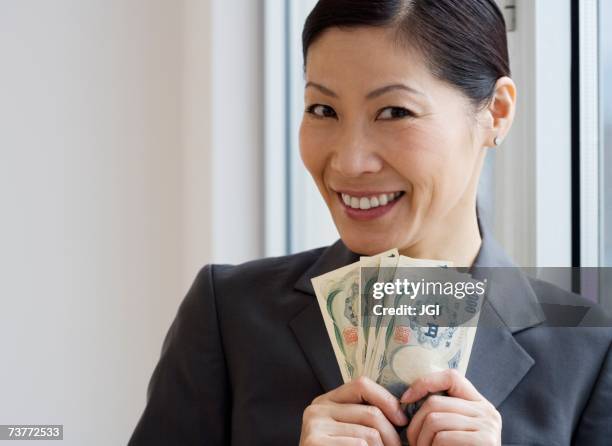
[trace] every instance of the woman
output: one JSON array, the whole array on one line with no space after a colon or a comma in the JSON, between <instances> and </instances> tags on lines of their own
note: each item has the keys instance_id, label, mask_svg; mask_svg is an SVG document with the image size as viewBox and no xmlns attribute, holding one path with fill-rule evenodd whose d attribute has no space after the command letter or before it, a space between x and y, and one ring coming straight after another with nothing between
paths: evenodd
<instances>
[{"instance_id":1,"label":"woman","mask_svg":"<svg viewBox=\"0 0 612 446\"><path fill-rule=\"evenodd\" d=\"M372 255L395 247L410 257L451 260L458 266L512 266L510 262L479 220L476 209L476 190L486 151L508 135L515 112L516 87L510 77L504 19L493 0L398 0L394 1L320 0L307 19L303 33L305 76L305 110L300 132L300 153L331 213L341 239L332 246L284 257L259 260L236 266L206 265L199 273L165 339L162 354L148 387L148 403L129 445L223 445L399 445L401 427L411 445L611 444L612 368L610 357L610 329L598 328L575 330L552 328L537 304L540 298L566 305L587 305L579 298L513 271L509 286L491 294L485 312L491 325L478 331L466 377L450 372L435 373L415 382L400 400L411 403L433 393L410 421L405 418L399 400L373 381L362 378L343 384L309 279L356 260L359 255Z\"/></svg>"}]
</instances>

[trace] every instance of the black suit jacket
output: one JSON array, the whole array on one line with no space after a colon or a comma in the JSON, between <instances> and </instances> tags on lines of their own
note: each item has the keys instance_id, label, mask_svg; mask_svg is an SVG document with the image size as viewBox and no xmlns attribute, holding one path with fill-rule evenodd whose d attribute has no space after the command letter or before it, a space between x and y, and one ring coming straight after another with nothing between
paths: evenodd
<instances>
[{"instance_id":1,"label":"black suit jacket","mask_svg":"<svg viewBox=\"0 0 612 446\"><path fill-rule=\"evenodd\" d=\"M298 445L303 410L317 396L343 383L313 290L309 279L359 259L339 240L334 245L289 256L264 259L238 265L207 265L202 268L182 303L164 341L161 356L148 386L146 407L130 441L129 446L178 445ZM494 289L483 306L481 318L486 324L478 329L466 377L497 407L503 418L502 443L520 445L612 445L612 356L610 352L612 333L610 326L569 328L552 325L538 302L544 300L560 307L580 305L601 316L599 308L572 294L509 269L513 275L506 285ZM483 240L475 265L504 267L512 265L496 242L481 228Z\"/></svg>"}]
</instances>

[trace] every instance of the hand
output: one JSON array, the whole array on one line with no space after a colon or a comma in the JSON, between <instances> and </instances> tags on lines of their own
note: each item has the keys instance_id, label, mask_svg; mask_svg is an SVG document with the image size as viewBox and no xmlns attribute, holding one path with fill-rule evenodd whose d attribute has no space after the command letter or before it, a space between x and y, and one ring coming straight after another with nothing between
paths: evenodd
<instances>
[{"instance_id":1,"label":"hand","mask_svg":"<svg viewBox=\"0 0 612 446\"><path fill-rule=\"evenodd\" d=\"M399 425L406 425L408 421L400 406L398 399L381 386L368 378L360 377L314 399L312 403L305 410L303 416L300 446L336 445L341 446L400 446L401 442L399 436L392 423Z\"/></svg>"},{"instance_id":2,"label":"hand","mask_svg":"<svg viewBox=\"0 0 612 446\"><path fill-rule=\"evenodd\" d=\"M501 442L502 419L499 413L491 403L482 396L470 382L456 371L451 369L446 371L433 373L414 382L399 400L403 403L413 403L432 393L444 391L450 396L430 395L411 420L407 430L410 446L441 446L468 445L499 446Z\"/></svg>"}]
</instances>

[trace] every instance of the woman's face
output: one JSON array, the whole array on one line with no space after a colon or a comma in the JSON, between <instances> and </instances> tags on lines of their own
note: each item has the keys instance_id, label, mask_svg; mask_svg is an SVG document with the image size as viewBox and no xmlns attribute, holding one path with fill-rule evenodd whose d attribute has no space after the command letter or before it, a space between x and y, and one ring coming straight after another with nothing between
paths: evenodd
<instances>
[{"instance_id":1,"label":"woman's face","mask_svg":"<svg viewBox=\"0 0 612 446\"><path fill-rule=\"evenodd\" d=\"M381 28L359 27L346 30L332 28L327 30L309 47L306 67L305 110L300 130L300 150L302 159L328 206L341 237L350 250L370 255L395 247L405 251L427 237L435 237L441 231L451 231L467 213L474 213L476 187L484 154L484 136L469 100L457 89L433 77L419 52L397 46L392 40L388 30Z\"/></svg>"}]
</instances>

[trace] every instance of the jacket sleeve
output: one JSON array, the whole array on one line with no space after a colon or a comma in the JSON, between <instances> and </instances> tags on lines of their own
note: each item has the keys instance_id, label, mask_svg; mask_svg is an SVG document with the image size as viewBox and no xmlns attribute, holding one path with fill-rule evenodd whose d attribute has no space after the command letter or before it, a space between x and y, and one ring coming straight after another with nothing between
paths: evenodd
<instances>
[{"instance_id":1,"label":"jacket sleeve","mask_svg":"<svg viewBox=\"0 0 612 446\"><path fill-rule=\"evenodd\" d=\"M578 425L575 431L572 444L578 446L586 445L593 446L600 446L610 445L612 435L612 345L608 350L603 362L600 372L587 404L583 412Z\"/></svg>"},{"instance_id":2,"label":"jacket sleeve","mask_svg":"<svg viewBox=\"0 0 612 446\"><path fill-rule=\"evenodd\" d=\"M127 446L176 445L205 445L212 446L229 444L230 403L227 372L219 328L213 282L213 265L207 265L202 268L181 304L164 340L159 361L154 370L148 386L146 406Z\"/></svg>"}]
</instances>

